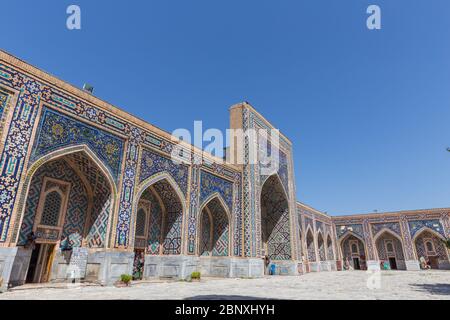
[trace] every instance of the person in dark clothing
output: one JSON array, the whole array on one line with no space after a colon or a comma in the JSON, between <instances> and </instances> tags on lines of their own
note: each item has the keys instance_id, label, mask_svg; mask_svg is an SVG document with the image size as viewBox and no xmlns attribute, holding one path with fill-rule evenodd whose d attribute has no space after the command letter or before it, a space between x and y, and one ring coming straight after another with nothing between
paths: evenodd
<instances>
[{"instance_id":1,"label":"person in dark clothing","mask_svg":"<svg viewBox=\"0 0 450 320\"><path fill-rule=\"evenodd\" d=\"M35 243L37 238L34 233L35 232L31 232L27 237L25 245L25 248L33 250L35 247Z\"/></svg>"}]
</instances>

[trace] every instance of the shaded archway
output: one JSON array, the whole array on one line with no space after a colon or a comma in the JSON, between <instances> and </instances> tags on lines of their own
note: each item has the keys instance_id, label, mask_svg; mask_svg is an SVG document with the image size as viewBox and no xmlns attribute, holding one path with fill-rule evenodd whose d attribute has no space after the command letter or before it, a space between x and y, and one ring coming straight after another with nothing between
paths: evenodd
<instances>
[{"instance_id":1,"label":"shaded archway","mask_svg":"<svg viewBox=\"0 0 450 320\"><path fill-rule=\"evenodd\" d=\"M316 262L316 257L314 241L313 233L312 233L311 229L308 229L306 237L306 244L308 257L308 261L311 262Z\"/></svg>"},{"instance_id":2,"label":"shaded archway","mask_svg":"<svg viewBox=\"0 0 450 320\"><path fill-rule=\"evenodd\" d=\"M434 231L429 228L424 228L418 232L413 239L414 246L416 253L418 259L420 260L422 257L427 260L429 266L433 269L450 269L450 266L448 250L445 246L443 242L444 238L438 233Z\"/></svg>"},{"instance_id":3,"label":"shaded archway","mask_svg":"<svg viewBox=\"0 0 450 320\"><path fill-rule=\"evenodd\" d=\"M364 270L367 268L366 263L366 257L365 244L363 239L349 231L340 242L341 249L342 253L344 269L348 267L354 270Z\"/></svg>"},{"instance_id":4,"label":"shaded archway","mask_svg":"<svg viewBox=\"0 0 450 320\"><path fill-rule=\"evenodd\" d=\"M319 258L320 261L326 261L326 253L324 240L321 232L318 232L317 237L318 248Z\"/></svg>"},{"instance_id":5,"label":"shaded archway","mask_svg":"<svg viewBox=\"0 0 450 320\"><path fill-rule=\"evenodd\" d=\"M26 279L29 282L43 282L66 278L65 269L70 262L72 249L81 247L100 248L107 246L109 225L112 214L115 189L114 182L105 166L84 145L54 152L37 161L29 169L25 185L26 193L22 219L18 235L18 245L32 251ZM84 278L84 270L79 277ZM65 254L62 259L61 252Z\"/></svg>"},{"instance_id":6,"label":"shaded archway","mask_svg":"<svg viewBox=\"0 0 450 320\"><path fill-rule=\"evenodd\" d=\"M335 256L333 248L333 243L329 234L327 237L327 260L333 261L335 260Z\"/></svg>"},{"instance_id":7,"label":"shaded archway","mask_svg":"<svg viewBox=\"0 0 450 320\"><path fill-rule=\"evenodd\" d=\"M218 195L207 202L202 208L199 228L199 256L229 256L230 248L230 223L229 214L226 209L226 206Z\"/></svg>"},{"instance_id":8,"label":"shaded archway","mask_svg":"<svg viewBox=\"0 0 450 320\"><path fill-rule=\"evenodd\" d=\"M156 255L177 255L181 254L182 248L182 224L184 208L184 199L176 183L167 175L161 175L156 178L149 179L143 183L138 194L138 201L135 207L135 216L134 220L135 240L134 245L136 249L143 250L145 254Z\"/></svg>"},{"instance_id":9,"label":"shaded archway","mask_svg":"<svg viewBox=\"0 0 450 320\"><path fill-rule=\"evenodd\" d=\"M406 270L406 266L404 256L404 251L401 239L400 237L389 230L386 229L381 231L374 237L378 258L383 267L388 264L391 270Z\"/></svg>"},{"instance_id":10,"label":"shaded archway","mask_svg":"<svg viewBox=\"0 0 450 320\"><path fill-rule=\"evenodd\" d=\"M261 232L263 249L266 255L272 260L291 260L291 254L290 232L289 213L289 208L286 194L278 175L273 175L268 178L262 187L261 194Z\"/></svg>"}]
</instances>

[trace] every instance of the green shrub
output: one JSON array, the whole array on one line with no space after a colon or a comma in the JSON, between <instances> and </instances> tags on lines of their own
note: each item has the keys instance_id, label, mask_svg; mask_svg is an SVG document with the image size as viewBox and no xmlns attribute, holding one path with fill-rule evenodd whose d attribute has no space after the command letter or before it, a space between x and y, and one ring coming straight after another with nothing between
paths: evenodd
<instances>
[{"instance_id":1,"label":"green shrub","mask_svg":"<svg viewBox=\"0 0 450 320\"><path fill-rule=\"evenodd\" d=\"M122 282L126 284L129 284L130 283L132 279L132 275L126 274L122 274L120 277Z\"/></svg>"},{"instance_id":2,"label":"green shrub","mask_svg":"<svg viewBox=\"0 0 450 320\"><path fill-rule=\"evenodd\" d=\"M199 272L192 272L191 277L191 279L200 280L201 276L201 273Z\"/></svg>"}]
</instances>

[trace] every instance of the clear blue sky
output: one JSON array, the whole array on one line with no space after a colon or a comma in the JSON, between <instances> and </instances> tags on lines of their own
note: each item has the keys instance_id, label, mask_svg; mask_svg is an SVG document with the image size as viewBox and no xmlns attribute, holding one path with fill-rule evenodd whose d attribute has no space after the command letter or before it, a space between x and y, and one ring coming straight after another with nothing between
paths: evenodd
<instances>
[{"instance_id":1,"label":"clear blue sky","mask_svg":"<svg viewBox=\"0 0 450 320\"><path fill-rule=\"evenodd\" d=\"M207 0L109 1L15 0L2 3L1 48L77 86L87 82L94 85L96 95L168 131L178 128L193 128L193 120L204 120L204 127L226 129L229 122L228 108L237 102L248 101L294 142L296 178L299 200L331 214L343 214L450 206L450 154L444 150L450 145L450 0L328 0L267 1L263 0ZM82 31L68 31L65 26L67 5L79 4L82 10ZM382 8L382 31L369 31L366 27L366 9L370 3Z\"/></svg>"}]
</instances>

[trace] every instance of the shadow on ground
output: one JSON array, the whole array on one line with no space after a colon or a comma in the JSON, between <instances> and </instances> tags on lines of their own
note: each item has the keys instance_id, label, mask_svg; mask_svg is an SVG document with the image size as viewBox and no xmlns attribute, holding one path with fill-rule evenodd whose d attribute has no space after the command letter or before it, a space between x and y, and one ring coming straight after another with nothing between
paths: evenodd
<instances>
[{"instance_id":1,"label":"shadow on ground","mask_svg":"<svg viewBox=\"0 0 450 320\"><path fill-rule=\"evenodd\" d=\"M269 298L253 297L249 296L229 295L199 295L197 296L189 297L184 300L276 300L274 299Z\"/></svg>"},{"instance_id":2,"label":"shadow on ground","mask_svg":"<svg viewBox=\"0 0 450 320\"><path fill-rule=\"evenodd\" d=\"M414 287L419 291L425 291L432 294L443 295L450 295L450 284L436 283L438 284L415 284L411 286Z\"/></svg>"}]
</instances>

